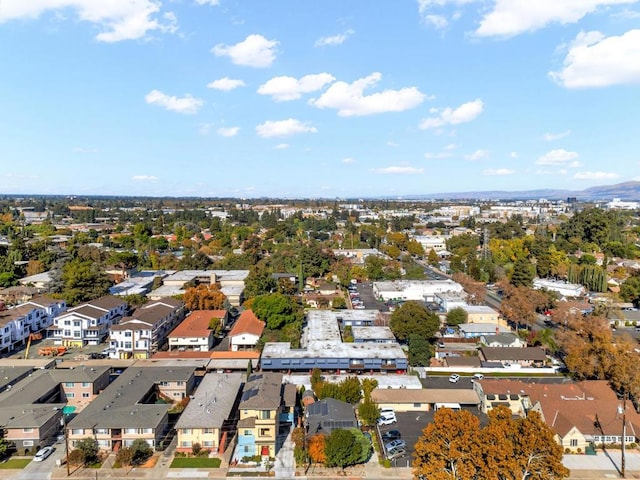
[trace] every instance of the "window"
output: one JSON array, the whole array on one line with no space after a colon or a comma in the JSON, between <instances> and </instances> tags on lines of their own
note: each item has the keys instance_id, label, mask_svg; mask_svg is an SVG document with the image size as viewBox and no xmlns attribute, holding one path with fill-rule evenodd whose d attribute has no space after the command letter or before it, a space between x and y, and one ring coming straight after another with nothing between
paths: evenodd
<instances>
[{"instance_id":1,"label":"window","mask_svg":"<svg viewBox=\"0 0 640 480\"><path fill-rule=\"evenodd\" d=\"M576 439L571 439L570 442L570 446L573 447L577 447L578 445L578 440Z\"/></svg>"},{"instance_id":2,"label":"window","mask_svg":"<svg viewBox=\"0 0 640 480\"><path fill-rule=\"evenodd\" d=\"M192 442L190 441L181 441L181 447L190 447L192 446Z\"/></svg>"},{"instance_id":3,"label":"window","mask_svg":"<svg viewBox=\"0 0 640 480\"><path fill-rule=\"evenodd\" d=\"M138 429L136 428L127 428L126 430L125 428L125 433L128 434L136 434L138 433Z\"/></svg>"},{"instance_id":4,"label":"window","mask_svg":"<svg viewBox=\"0 0 640 480\"><path fill-rule=\"evenodd\" d=\"M76 385L75 384L74 382L65 382L64 385L65 387L72 388Z\"/></svg>"},{"instance_id":5,"label":"window","mask_svg":"<svg viewBox=\"0 0 640 480\"><path fill-rule=\"evenodd\" d=\"M88 382L82 382L82 387L86 388L90 386L91 384Z\"/></svg>"},{"instance_id":6,"label":"window","mask_svg":"<svg viewBox=\"0 0 640 480\"><path fill-rule=\"evenodd\" d=\"M250 430L244 430L244 436L250 436L252 435L252 431Z\"/></svg>"},{"instance_id":7,"label":"window","mask_svg":"<svg viewBox=\"0 0 640 480\"><path fill-rule=\"evenodd\" d=\"M259 433L261 437L269 436L271 430L267 428L262 428Z\"/></svg>"},{"instance_id":8,"label":"window","mask_svg":"<svg viewBox=\"0 0 640 480\"><path fill-rule=\"evenodd\" d=\"M31 433L33 432L33 428L23 428L23 433Z\"/></svg>"},{"instance_id":9,"label":"window","mask_svg":"<svg viewBox=\"0 0 640 480\"><path fill-rule=\"evenodd\" d=\"M203 441L202 444L203 447L208 448L215 446L213 441Z\"/></svg>"},{"instance_id":10,"label":"window","mask_svg":"<svg viewBox=\"0 0 640 480\"><path fill-rule=\"evenodd\" d=\"M177 381L177 386L184 386L184 381Z\"/></svg>"},{"instance_id":11,"label":"window","mask_svg":"<svg viewBox=\"0 0 640 480\"><path fill-rule=\"evenodd\" d=\"M66 394L66 398L73 398L75 397L75 393L73 392L67 392Z\"/></svg>"},{"instance_id":12,"label":"window","mask_svg":"<svg viewBox=\"0 0 640 480\"><path fill-rule=\"evenodd\" d=\"M264 420L272 418L271 417L271 411L269 410L261 410L260 413L260 419Z\"/></svg>"},{"instance_id":13,"label":"window","mask_svg":"<svg viewBox=\"0 0 640 480\"><path fill-rule=\"evenodd\" d=\"M71 433L73 434L71 435L83 435L84 433L84 429L72 429Z\"/></svg>"},{"instance_id":14,"label":"window","mask_svg":"<svg viewBox=\"0 0 640 480\"><path fill-rule=\"evenodd\" d=\"M147 434L151 434L153 433L153 429L151 428L144 428L143 430L142 428L142 433Z\"/></svg>"},{"instance_id":15,"label":"window","mask_svg":"<svg viewBox=\"0 0 640 480\"><path fill-rule=\"evenodd\" d=\"M71 330L64 330L63 335L66 337L70 337L71 335Z\"/></svg>"},{"instance_id":16,"label":"window","mask_svg":"<svg viewBox=\"0 0 640 480\"><path fill-rule=\"evenodd\" d=\"M89 392L83 392L82 394L82 398L90 398L90 396L91 396Z\"/></svg>"},{"instance_id":17,"label":"window","mask_svg":"<svg viewBox=\"0 0 640 480\"><path fill-rule=\"evenodd\" d=\"M414 408L421 408L422 406L422 404L420 403L415 403L413 404Z\"/></svg>"},{"instance_id":18,"label":"window","mask_svg":"<svg viewBox=\"0 0 640 480\"><path fill-rule=\"evenodd\" d=\"M251 451L251 447L249 445L245 445L244 448L244 453L250 453Z\"/></svg>"},{"instance_id":19,"label":"window","mask_svg":"<svg viewBox=\"0 0 640 480\"><path fill-rule=\"evenodd\" d=\"M186 435L187 435L191 434L191 429L189 428L184 428L183 430L182 428L182 433Z\"/></svg>"},{"instance_id":20,"label":"window","mask_svg":"<svg viewBox=\"0 0 640 480\"><path fill-rule=\"evenodd\" d=\"M79 321L73 321L73 326L75 327L79 327L81 326L81 322Z\"/></svg>"},{"instance_id":21,"label":"window","mask_svg":"<svg viewBox=\"0 0 640 480\"><path fill-rule=\"evenodd\" d=\"M104 435L109 434L109 430L104 428L97 428L99 429L95 429L95 434L98 435Z\"/></svg>"},{"instance_id":22,"label":"window","mask_svg":"<svg viewBox=\"0 0 640 480\"><path fill-rule=\"evenodd\" d=\"M130 331L125 331L124 337L125 336L127 338L131 338L132 336L132 332Z\"/></svg>"},{"instance_id":23,"label":"window","mask_svg":"<svg viewBox=\"0 0 640 480\"><path fill-rule=\"evenodd\" d=\"M212 428L204 428L203 430L203 434L212 434L214 433L214 429Z\"/></svg>"},{"instance_id":24,"label":"window","mask_svg":"<svg viewBox=\"0 0 640 480\"><path fill-rule=\"evenodd\" d=\"M124 348L127 349L131 349L132 347L132 342L124 342Z\"/></svg>"},{"instance_id":25,"label":"window","mask_svg":"<svg viewBox=\"0 0 640 480\"><path fill-rule=\"evenodd\" d=\"M26 447L30 447L34 445L34 441L32 440L24 440L23 442L23 446Z\"/></svg>"},{"instance_id":26,"label":"window","mask_svg":"<svg viewBox=\"0 0 640 480\"><path fill-rule=\"evenodd\" d=\"M81 338L81 331L74 331L73 333L73 337L76 338Z\"/></svg>"},{"instance_id":27,"label":"window","mask_svg":"<svg viewBox=\"0 0 640 480\"><path fill-rule=\"evenodd\" d=\"M65 320L64 322L64 326L69 326L71 325L71 321L69 320Z\"/></svg>"}]
</instances>

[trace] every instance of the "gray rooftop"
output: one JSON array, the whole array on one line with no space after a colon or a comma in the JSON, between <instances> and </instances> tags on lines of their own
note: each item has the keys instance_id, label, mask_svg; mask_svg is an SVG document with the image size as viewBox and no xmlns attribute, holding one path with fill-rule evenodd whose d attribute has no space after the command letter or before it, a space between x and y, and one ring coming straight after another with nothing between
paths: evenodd
<instances>
[{"instance_id":1,"label":"gray rooftop","mask_svg":"<svg viewBox=\"0 0 640 480\"><path fill-rule=\"evenodd\" d=\"M252 373L244 387L239 408L250 410L275 410L281 405L283 392L282 374L273 372Z\"/></svg>"},{"instance_id":2,"label":"gray rooftop","mask_svg":"<svg viewBox=\"0 0 640 480\"><path fill-rule=\"evenodd\" d=\"M168 404L143 404L139 403L151 390L157 384L163 381L188 381L194 373L194 367L173 367L169 368L159 367L129 367L115 380L93 401L69 423L69 428L122 428L126 427L135 428L155 428L163 419L172 405Z\"/></svg>"},{"instance_id":3,"label":"gray rooftop","mask_svg":"<svg viewBox=\"0 0 640 480\"><path fill-rule=\"evenodd\" d=\"M354 339L369 340L375 340L396 341L396 339L390 328L385 326L371 326L367 327L359 326L353 326L352 331Z\"/></svg>"},{"instance_id":4,"label":"gray rooftop","mask_svg":"<svg viewBox=\"0 0 640 480\"><path fill-rule=\"evenodd\" d=\"M176 428L221 428L223 424L229 417L243 381L244 375L240 373L208 373L203 378L195 393L176 424Z\"/></svg>"}]
</instances>

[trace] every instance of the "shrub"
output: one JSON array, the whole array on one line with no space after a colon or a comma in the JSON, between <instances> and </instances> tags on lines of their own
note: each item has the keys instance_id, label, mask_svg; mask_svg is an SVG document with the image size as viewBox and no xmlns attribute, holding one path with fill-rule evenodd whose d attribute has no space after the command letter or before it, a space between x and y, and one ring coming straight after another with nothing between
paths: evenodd
<instances>
[{"instance_id":1,"label":"shrub","mask_svg":"<svg viewBox=\"0 0 640 480\"><path fill-rule=\"evenodd\" d=\"M568 454L571 453L571 449L567 447L568 448L565 448L564 452L566 453L564 454Z\"/></svg>"},{"instance_id":2,"label":"shrub","mask_svg":"<svg viewBox=\"0 0 640 480\"><path fill-rule=\"evenodd\" d=\"M197 455L201 452L202 448L201 444L196 442L192 446L192 454L195 456L199 456Z\"/></svg>"},{"instance_id":3,"label":"shrub","mask_svg":"<svg viewBox=\"0 0 640 480\"><path fill-rule=\"evenodd\" d=\"M578 454L582 453L582 449L581 448L577 448L577 453L580 453Z\"/></svg>"}]
</instances>

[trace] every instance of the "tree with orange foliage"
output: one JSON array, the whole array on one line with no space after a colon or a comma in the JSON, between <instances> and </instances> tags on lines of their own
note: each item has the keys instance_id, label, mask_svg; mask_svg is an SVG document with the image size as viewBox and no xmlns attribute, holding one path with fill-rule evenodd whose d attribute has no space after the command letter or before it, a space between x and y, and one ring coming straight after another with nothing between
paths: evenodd
<instances>
[{"instance_id":1,"label":"tree with orange foliage","mask_svg":"<svg viewBox=\"0 0 640 480\"><path fill-rule=\"evenodd\" d=\"M315 463L324 464L326 461L325 448L325 436L322 434L316 434L309 438L308 445L308 454L312 462Z\"/></svg>"},{"instance_id":2,"label":"tree with orange foliage","mask_svg":"<svg viewBox=\"0 0 640 480\"><path fill-rule=\"evenodd\" d=\"M461 272L457 272L453 274L452 279L456 282L460 284L468 295L467 301L469 305L480 305L484 304L486 293L486 284L482 282L478 282L471 277Z\"/></svg>"},{"instance_id":3,"label":"tree with orange foliage","mask_svg":"<svg viewBox=\"0 0 640 480\"><path fill-rule=\"evenodd\" d=\"M188 288L183 295L183 300L187 309L192 310L214 310L225 309L228 302L226 297L215 284L211 285L201 284L195 287Z\"/></svg>"}]
</instances>

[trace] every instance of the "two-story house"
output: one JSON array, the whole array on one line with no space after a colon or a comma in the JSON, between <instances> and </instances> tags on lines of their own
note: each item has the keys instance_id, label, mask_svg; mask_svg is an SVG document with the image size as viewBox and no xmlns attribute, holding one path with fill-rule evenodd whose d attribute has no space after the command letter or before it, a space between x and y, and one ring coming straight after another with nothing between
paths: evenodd
<instances>
[{"instance_id":1,"label":"two-story house","mask_svg":"<svg viewBox=\"0 0 640 480\"><path fill-rule=\"evenodd\" d=\"M0 310L0 351L9 352L25 344L31 334L38 334L45 331L53 322L54 317L62 312L66 309L66 304L64 300L56 300L45 297L37 297L11 309Z\"/></svg>"},{"instance_id":2,"label":"two-story house","mask_svg":"<svg viewBox=\"0 0 640 480\"><path fill-rule=\"evenodd\" d=\"M169 333L184 319L185 310L183 302L170 298L165 298L160 300L148 302L139 308L130 316L125 318L118 324L111 327L109 332L110 358L150 358L165 342Z\"/></svg>"},{"instance_id":3,"label":"two-story house","mask_svg":"<svg viewBox=\"0 0 640 480\"><path fill-rule=\"evenodd\" d=\"M175 427L177 434L177 451L190 452L196 443L215 454L222 455L230 439L229 435L235 427L233 418L236 413L234 409L244 377L243 373L207 373L202 379L193 397L181 415Z\"/></svg>"},{"instance_id":4,"label":"two-story house","mask_svg":"<svg viewBox=\"0 0 640 480\"><path fill-rule=\"evenodd\" d=\"M264 458L272 458L276 456L278 446L276 442L280 425L281 414L285 409L291 409L295 404L295 388L293 384L283 385L281 373L264 372L251 375L245 385L243 391L239 406L240 418L237 425L238 433L238 442L234 456L237 461L245 457L260 456Z\"/></svg>"},{"instance_id":5,"label":"two-story house","mask_svg":"<svg viewBox=\"0 0 640 480\"><path fill-rule=\"evenodd\" d=\"M265 326L265 322L256 317L252 310L246 310L241 313L228 335L230 350L234 351L245 350L251 350L255 349L256 345L264 330Z\"/></svg>"},{"instance_id":6,"label":"two-story house","mask_svg":"<svg viewBox=\"0 0 640 480\"><path fill-rule=\"evenodd\" d=\"M127 302L115 296L105 296L72 308L54 318L54 323L49 329L49 337L54 339L54 344L59 345L74 346L99 345L107 336L111 325L117 324L127 311Z\"/></svg>"},{"instance_id":7,"label":"two-story house","mask_svg":"<svg viewBox=\"0 0 640 480\"><path fill-rule=\"evenodd\" d=\"M168 336L169 347L169 351L175 350L184 351L196 351L207 352L213 347L215 339L214 336L214 331L222 332L227 323L229 314L226 310L197 310L190 313Z\"/></svg>"}]
</instances>

